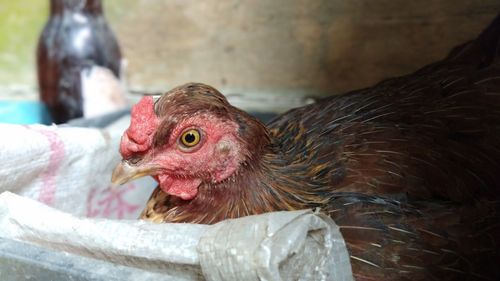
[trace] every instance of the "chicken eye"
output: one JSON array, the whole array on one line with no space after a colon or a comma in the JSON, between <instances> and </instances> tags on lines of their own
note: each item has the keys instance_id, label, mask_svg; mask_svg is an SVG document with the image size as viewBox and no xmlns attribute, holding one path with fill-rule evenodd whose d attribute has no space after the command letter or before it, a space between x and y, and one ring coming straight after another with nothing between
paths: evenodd
<instances>
[{"instance_id":1,"label":"chicken eye","mask_svg":"<svg viewBox=\"0 0 500 281\"><path fill-rule=\"evenodd\" d=\"M190 148L196 145L200 142L201 136L199 131L195 129L191 129L186 131L181 135L181 136L180 140L183 146Z\"/></svg>"}]
</instances>

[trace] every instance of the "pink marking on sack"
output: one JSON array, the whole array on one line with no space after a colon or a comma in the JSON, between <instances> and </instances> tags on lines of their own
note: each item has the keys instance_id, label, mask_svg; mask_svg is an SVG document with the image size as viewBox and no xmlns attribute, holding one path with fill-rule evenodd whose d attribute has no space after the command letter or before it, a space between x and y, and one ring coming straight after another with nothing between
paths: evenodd
<instances>
[{"instance_id":1,"label":"pink marking on sack","mask_svg":"<svg viewBox=\"0 0 500 281\"><path fill-rule=\"evenodd\" d=\"M95 217L99 214L99 210L95 209L93 206L92 201L93 203L95 196L96 198L97 189L98 188L94 187L90 189L87 200L87 217Z\"/></svg>"},{"instance_id":2,"label":"pink marking on sack","mask_svg":"<svg viewBox=\"0 0 500 281\"><path fill-rule=\"evenodd\" d=\"M129 202L125 197L125 194L137 188L133 183L127 185L118 189L114 189L109 187L98 192L97 188L92 188L87 199L87 217L99 217L110 218L115 217L119 219L123 219L136 211L140 206Z\"/></svg>"},{"instance_id":3,"label":"pink marking on sack","mask_svg":"<svg viewBox=\"0 0 500 281\"><path fill-rule=\"evenodd\" d=\"M45 136L49 143L50 153L49 162L44 171L41 173L42 185L40 189L39 201L44 203L48 205L53 205L55 198L56 188L57 190L56 179L57 173L61 165L63 159L65 155L65 151L64 144L56 132L46 129L42 129L36 128L35 130L44 136Z\"/></svg>"}]
</instances>

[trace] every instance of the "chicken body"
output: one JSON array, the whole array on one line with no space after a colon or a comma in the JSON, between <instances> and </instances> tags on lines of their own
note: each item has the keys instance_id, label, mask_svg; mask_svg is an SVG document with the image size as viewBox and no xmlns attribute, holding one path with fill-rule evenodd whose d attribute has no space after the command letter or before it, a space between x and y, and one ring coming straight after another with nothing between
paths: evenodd
<instances>
[{"instance_id":1,"label":"chicken body","mask_svg":"<svg viewBox=\"0 0 500 281\"><path fill-rule=\"evenodd\" d=\"M141 217L156 222L181 222L214 223L224 219L280 210L292 210L318 207L329 214L340 227L349 249L353 271L357 280L499 280L500 274L497 268L500 237L499 223L500 164L500 18L497 18L477 39L456 48L444 59L409 75L386 80L370 88L324 99L314 104L289 111L265 126L245 112L231 106L218 91L207 85L190 83L171 90L154 103L146 99L133 109L131 126L124 135L120 149L125 161L115 173L115 181L123 182L139 175L153 175L159 183Z\"/></svg>"}]
</instances>

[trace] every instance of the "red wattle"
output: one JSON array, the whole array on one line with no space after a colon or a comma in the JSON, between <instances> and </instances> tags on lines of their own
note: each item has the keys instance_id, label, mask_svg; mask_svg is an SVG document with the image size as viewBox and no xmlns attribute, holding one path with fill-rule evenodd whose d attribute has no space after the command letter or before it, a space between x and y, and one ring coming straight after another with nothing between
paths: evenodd
<instances>
[{"instance_id":1,"label":"red wattle","mask_svg":"<svg viewBox=\"0 0 500 281\"><path fill-rule=\"evenodd\" d=\"M170 195L179 197L184 200L188 200L192 199L196 196L198 192L198 188L201 183L201 180L197 178L190 178L184 179L178 178L174 178L164 174L160 174L162 175L158 175L158 180L160 184L160 188L165 192Z\"/></svg>"}]
</instances>

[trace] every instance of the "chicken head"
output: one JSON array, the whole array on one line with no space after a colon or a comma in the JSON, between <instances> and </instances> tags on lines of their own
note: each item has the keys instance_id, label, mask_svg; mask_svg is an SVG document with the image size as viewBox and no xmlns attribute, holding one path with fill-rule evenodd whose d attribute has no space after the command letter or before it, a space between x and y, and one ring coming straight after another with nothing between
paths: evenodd
<instances>
[{"instance_id":1,"label":"chicken head","mask_svg":"<svg viewBox=\"0 0 500 281\"><path fill-rule=\"evenodd\" d=\"M232 107L227 101L224 96L212 87L202 84L191 83L173 89L154 102L152 97L146 96L132 108L131 117L131 124L122 137L120 145L120 152L124 159L113 172L112 181L116 184L122 184L130 180L147 175L153 176L159 183L160 188L168 194L176 196L186 200L192 199L197 195L199 186L203 183L209 184L216 184L228 179L235 174L242 163L251 158L249 146L245 141L252 132L247 125L252 123L264 128L259 122L244 112ZM240 124L245 124L244 129Z\"/></svg>"}]
</instances>

